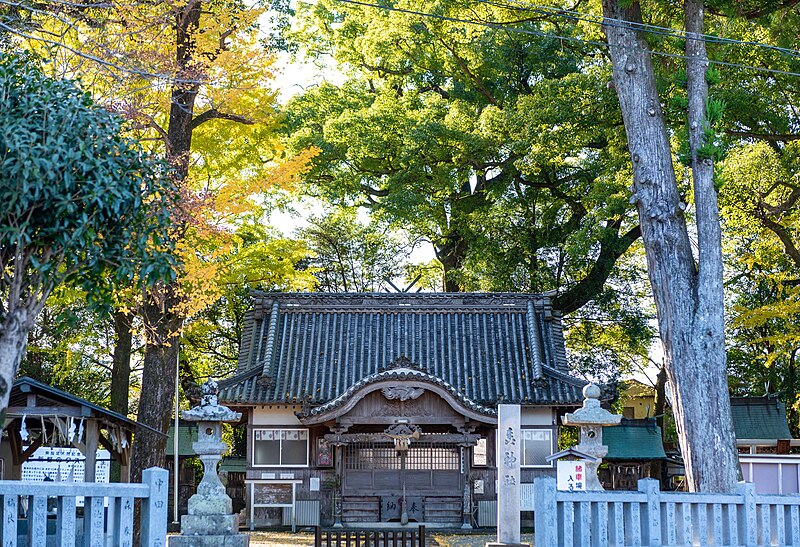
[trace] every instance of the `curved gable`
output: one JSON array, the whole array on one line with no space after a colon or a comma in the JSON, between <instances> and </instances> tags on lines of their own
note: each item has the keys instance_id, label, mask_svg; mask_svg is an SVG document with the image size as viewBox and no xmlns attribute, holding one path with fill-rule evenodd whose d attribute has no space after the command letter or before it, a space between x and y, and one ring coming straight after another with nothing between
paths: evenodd
<instances>
[{"instance_id":1,"label":"curved gable","mask_svg":"<svg viewBox=\"0 0 800 547\"><path fill-rule=\"evenodd\" d=\"M453 418L462 417L466 419L488 424L496 424L496 410L478 404L461 395L447 382L426 373L408 368L398 368L371 375L357 383L340 396L299 416L300 420L307 425L318 424L337 419L348 418L363 424L365 418L371 417L377 423L393 423L396 416L407 416L413 419L415 423L426 423L428 416L434 420L430 423L439 423L448 411Z\"/></svg>"}]
</instances>

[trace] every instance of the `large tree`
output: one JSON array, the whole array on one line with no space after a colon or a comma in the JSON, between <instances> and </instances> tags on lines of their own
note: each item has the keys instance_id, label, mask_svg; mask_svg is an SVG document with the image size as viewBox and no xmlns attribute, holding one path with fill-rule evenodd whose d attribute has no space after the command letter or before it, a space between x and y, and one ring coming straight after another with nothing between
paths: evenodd
<instances>
[{"instance_id":1,"label":"large tree","mask_svg":"<svg viewBox=\"0 0 800 547\"><path fill-rule=\"evenodd\" d=\"M738 465L728 392L724 329L723 268L717 190L714 185L712 113L706 74L709 65L703 36L705 7L702 1L688 0L684 3L688 154L695 209L698 255L693 256L685 214L686 204L678 186L668 128L664 117L648 40L642 31L641 4L635 1L603 0L604 26L613 67L613 80L621 107L633 170L632 200L637 206L665 358L664 364L674 396L673 407L690 490L724 492L734 491L738 478Z\"/></svg>"},{"instance_id":2,"label":"large tree","mask_svg":"<svg viewBox=\"0 0 800 547\"><path fill-rule=\"evenodd\" d=\"M335 208L324 216L311 218L308 226L300 231L300 236L305 239L312 254L309 263L317 280L317 290L332 292L379 292L389 287L389 283L403 275L405 265L412 249L408 242L404 242L387 226L380 226L376 223L363 223L357 218L355 210L348 208Z\"/></svg>"},{"instance_id":3,"label":"large tree","mask_svg":"<svg viewBox=\"0 0 800 547\"><path fill-rule=\"evenodd\" d=\"M109 297L108 275L119 281L171 279L173 275L167 228L175 188L163 165L150 160L134 141L121 137L122 120L93 103L90 97L72 82L46 78L33 58L4 52L0 58L0 124L5 129L0 137L0 194L2 217L0 224L0 259L3 273L0 284L3 301L0 310L0 418L7 408L10 388L24 354L28 334L52 290L63 283L73 283L85 289L89 301L102 302Z\"/></svg>"},{"instance_id":4,"label":"large tree","mask_svg":"<svg viewBox=\"0 0 800 547\"><path fill-rule=\"evenodd\" d=\"M576 24L556 25L481 2L438 4L420 1L413 9L445 16L439 19L322 1L311 7L301 7L293 39L309 51L331 54L350 76L342 86L324 85L303 94L287 106L287 127L293 147L314 145L322 150L305 180L309 191L335 202L367 206L374 216L396 224L431 242L444 270L444 290L558 290L557 305L565 311L575 311L601 292L621 256L640 235L631 208L624 197L624 178L618 176L624 145L617 128L622 123L607 86L607 67L593 61L598 52L595 46L539 36L544 32L577 33ZM522 32L503 32L457 19L494 20Z\"/></svg>"},{"instance_id":5,"label":"large tree","mask_svg":"<svg viewBox=\"0 0 800 547\"><path fill-rule=\"evenodd\" d=\"M257 217L264 201L252 199L270 186L289 186L295 173L303 167L310 153L288 160L272 138L275 119L274 94L269 88L271 55L258 44L260 7L233 2L209 2L193 0L183 3L141 3L92 5L92 18L83 12L58 14L32 9L37 27L20 35L53 61L52 70L81 75L95 95L132 122L134 134L161 152L173 169L180 188L180 200L173 217L180 266L178 277L138 294L129 294L130 300L120 299L113 319L118 342L111 390L115 407L123 411L129 386L133 315L139 315L144 346L141 396L137 418L155 430L167 433L175 395L174 373L177 362L180 335L190 320L225 291L216 280L222 278L223 257L231 257L230 249L238 243L234 228ZM144 468L163 463L166 436L142 429L133 443L132 474L135 481Z\"/></svg>"}]
</instances>

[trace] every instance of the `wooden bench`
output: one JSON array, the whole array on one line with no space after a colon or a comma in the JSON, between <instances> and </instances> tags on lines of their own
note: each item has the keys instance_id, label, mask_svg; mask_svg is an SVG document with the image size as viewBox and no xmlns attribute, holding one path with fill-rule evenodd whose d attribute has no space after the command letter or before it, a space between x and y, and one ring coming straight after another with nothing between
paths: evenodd
<instances>
[{"instance_id":1,"label":"wooden bench","mask_svg":"<svg viewBox=\"0 0 800 547\"><path fill-rule=\"evenodd\" d=\"M386 529L382 530L346 529L324 530L320 526L315 527L315 547L425 547L426 543L425 534L425 526L420 525L417 529Z\"/></svg>"}]
</instances>

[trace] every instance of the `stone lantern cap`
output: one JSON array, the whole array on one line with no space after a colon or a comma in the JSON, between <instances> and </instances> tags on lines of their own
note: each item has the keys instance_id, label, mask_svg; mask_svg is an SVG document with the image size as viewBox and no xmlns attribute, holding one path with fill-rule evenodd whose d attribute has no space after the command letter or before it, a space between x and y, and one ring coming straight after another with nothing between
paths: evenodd
<instances>
[{"instance_id":1,"label":"stone lantern cap","mask_svg":"<svg viewBox=\"0 0 800 547\"><path fill-rule=\"evenodd\" d=\"M589 384L583 388L583 394L585 398L582 407L574 412L565 414L562 419L563 425L570 426L610 426L619 425L622 416L618 414L614 414L604 409L600 405L600 400L601 390L596 384Z\"/></svg>"},{"instance_id":2,"label":"stone lantern cap","mask_svg":"<svg viewBox=\"0 0 800 547\"><path fill-rule=\"evenodd\" d=\"M202 397L200 405L196 406L189 410L182 412L183 419L189 421L197 421L238 422L241 418L241 413L232 411L231 409L218 403L218 399L219 387L217 382L212 379L210 379L201 386Z\"/></svg>"}]
</instances>

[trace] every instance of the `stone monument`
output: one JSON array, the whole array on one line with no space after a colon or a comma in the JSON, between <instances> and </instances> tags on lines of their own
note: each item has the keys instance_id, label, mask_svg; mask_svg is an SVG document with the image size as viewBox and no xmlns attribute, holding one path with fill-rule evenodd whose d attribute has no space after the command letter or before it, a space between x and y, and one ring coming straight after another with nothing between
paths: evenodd
<instances>
[{"instance_id":1,"label":"stone monument","mask_svg":"<svg viewBox=\"0 0 800 547\"><path fill-rule=\"evenodd\" d=\"M182 413L184 420L198 422L198 440L192 446L204 465L204 474L195 494L188 500L188 514L181 517L181 535L169 538L169 547L210 547L214 546L245 547L249 546L249 536L239 533L239 516L233 514L232 502L217 474L217 465L228 448L228 444L222 441L222 422L239 422L242 413L234 412L224 406L218 404L218 383L209 379L202 387L202 399L200 405Z\"/></svg>"},{"instance_id":2,"label":"stone monument","mask_svg":"<svg viewBox=\"0 0 800 547\"><path fill-rule=\"evenodd\" d=\"M521 477L520 469L521 463L521 414L520 405L498 404L498 424L497 451L496 456L498 472L498 483L497 522L498 531L497 542L486 543L486 547L530 547L521 543L520 483Z\"/></svg>"},{"instance_id":3,"label":"stone monument","mask_svg":"<svg viewBox=\"0 0 800 547\"><path fill-rule=\"evenodd\" d=\"M578 451L596 458L597 461L585 460L586 472L586 490L596 491L604 490L598 478L597 472L603 458L608 452L608 447L602 444L602 426L619 426L622 416L603 409L600 405L601 390L597 385L589 384L583 388L584 401L582 407L574 412L565 414L562 418L562 423L566 426L580 426L580 443L573 448Z\"/></svg>"}]
</instances>

